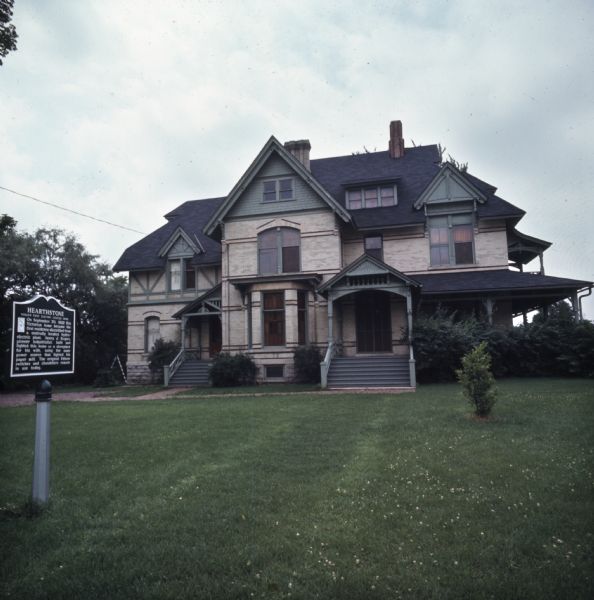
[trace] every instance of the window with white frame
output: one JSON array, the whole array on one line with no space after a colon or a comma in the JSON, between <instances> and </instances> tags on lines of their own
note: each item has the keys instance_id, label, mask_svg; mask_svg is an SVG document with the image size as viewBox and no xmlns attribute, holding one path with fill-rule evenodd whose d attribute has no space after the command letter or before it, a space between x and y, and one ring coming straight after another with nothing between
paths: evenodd
<instances>
[{"instance_id":1,"label":"window with white frame","mask_svg":"<svg viewBox=\"0 0 594 600\"><path fill-rule=\"evenodd\" d=\"M282 178L263 181L262 196L262 202L268 202L294 200L294 183L293 178Z\"/></svg>"},{"instance_id":2,"label":"window with white frame","mask_svg":"<svg viewBox=\"0 0 594 600\"><path fill-rule=\"evenodd\" d=\"M347 190L347 208L351 210L356 210L366 208L386 207L397 205L397 189L395 184L384 185L368 186L358 188L354 188Z\"/></svg>"},{"instance_id":3,"label":"window with white frame","mask_svg":"<svg viewBox=\"0 0 594 600\"><path fill-rule=\"evenodd\" d=\"M455 214L449 215L429 217L428 222L430 246L430 260L431 266L474 264L474 231L472 214Z\"/></svg>"}]
</instances>

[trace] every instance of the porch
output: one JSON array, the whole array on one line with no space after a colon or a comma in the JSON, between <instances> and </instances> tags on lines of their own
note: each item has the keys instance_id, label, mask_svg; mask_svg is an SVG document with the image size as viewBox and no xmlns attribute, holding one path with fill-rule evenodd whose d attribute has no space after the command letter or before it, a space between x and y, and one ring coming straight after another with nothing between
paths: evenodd
<instances>
[{"instance_id":1,"label":"porch","mask_svg":"<svg viewBox=\"0 0 594 600\"><path fill-rule=\"evenodd\" d=\"M324 360L321 364L322 387L379 387L412 388L416 386L414 351L412 347L412 322L413 291L419 287L418 283L374 257L363 255L319 288L317 292L327 298L328 324L328 345Z\"/></svg>"},{"instance_id":2,"label":"porch","mask_svg":"<svg viewBox=\"0 0 594 600\"><path fill-rule=\"evenodd\" d=\"M212 358L221 351L222 339L220 285L217 285L172 316L181 321L181 347L179 353L169 365L164 367L164 386L209 386L208 373Z\"/></svg>"}]
</instances>

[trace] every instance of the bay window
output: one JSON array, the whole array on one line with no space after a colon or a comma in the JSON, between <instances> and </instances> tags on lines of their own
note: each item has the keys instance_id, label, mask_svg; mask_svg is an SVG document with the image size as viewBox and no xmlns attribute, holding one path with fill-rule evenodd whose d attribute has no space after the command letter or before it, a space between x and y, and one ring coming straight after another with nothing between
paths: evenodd
<instances>
[{"instance_id":1,"label":"bay window","mask_svg":"<svg viewBox=\"0 0 594 600\"><path fill-rule=\"evenodd\" d=\"M269 346L285 346L285 315L284 292L263 292L263 323L264 345Z\"/></svg>"}]
</instances>

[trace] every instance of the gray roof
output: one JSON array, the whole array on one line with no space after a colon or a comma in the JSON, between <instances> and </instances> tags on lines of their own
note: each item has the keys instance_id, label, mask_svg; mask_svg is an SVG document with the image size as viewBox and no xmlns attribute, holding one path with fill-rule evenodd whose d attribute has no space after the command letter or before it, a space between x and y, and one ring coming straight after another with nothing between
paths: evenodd
<instances>
[{"instance_id":1,"label":"gray roof","mask_svg":"<svg viewBox=\"0 0 594 600\"><path fill-rule=\"evenodd\" d=\"M203 228L210 217L225 199L223 198L213 198L209 199L188 201L182 204L165 216L169 220L166 224L126 249L114 267L114 271L122 271L164 269L167 258L159 256L159 251L179 226L188 234L197 238L205 252L198 254L191 259L191 263L197 266L204 265L216 265L221 263L221 247L219 243L206 236L203 232Z\"/></svg>"},{"instance_id":2,"label":"gray roof","mask_svg":"<svg viewBox=\"0 0 594 600\"><path fill-rule=\"evenodd\" d=\"M424 210L418 210L413 207L415 201L438 173L440 168L440 155L436 145L407 148L403 157L396 159L391 158L388 151L375 152L314 160L311 161L311 172L321 185L342 205L346 206L346 190L354 185L381 181L386 182L393 181L397 183L398 205L393 207L362 209L349 211L357 228L366 229L420 224L425 222ZM467 173L461 173L472 185L476 186L487 198L487 202L478 205L478 217L485 218L510 217L520 219L525 212L495 195L496 188Z\"/></svg>"},{"instance_id":3,"label":"gray roof","mask_svg":"<svg viewBox=\"0 0 594 600\"><path fill-rule=\"evenodd\" d=\"M437 145L407 148L403 157L396 159L391 158L388 151L375 152L312 160L310 164L313 177L337 203L345 207L345 190L354 185L376 182L397 182L398 206L364 209L349 211L356 229L376 229L421 224L425 221L424 210L413 209L414 202L439 172L440 157ZM159 256L159 251L179 226L191 237L196 236L205 251L191 259L194 265L219 264L221 259L220 244L203 233L205 226L227 198L212 198L186 202L167 214L168 223L158 229L127 249L114 266L114 271L163 269L167 258ZM485 203L479 203L477 210L480 218L510 218L518 220L526 213L495 195L496 188L467 173L461 173L488 198Z\"/></svg>"},{"instance_id":4,"label":"gray roof","mask_svg":"<svg viewBox=\"0 0 594 600\"><path fill-rule=\"evenodd\" d=\"M590 286L592 282L542 275L538 273L528 273L503 269L496 270L470 271L452 273L416 274L411 276L422 285L421 295L435 295L440 294L502 292L529 290L576 290Z\"/></svg>"}]
</instances>

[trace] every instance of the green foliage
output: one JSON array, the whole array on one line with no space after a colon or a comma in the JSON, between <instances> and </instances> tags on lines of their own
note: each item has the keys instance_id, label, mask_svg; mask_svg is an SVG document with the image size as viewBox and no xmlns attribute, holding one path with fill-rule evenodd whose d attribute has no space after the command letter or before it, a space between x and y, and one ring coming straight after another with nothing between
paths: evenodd
<instances>
[{"instance_id":1,"label":"green foliage","mask_svg":"<svg viewBox=\"0 0 594 600\"><path fill-rule=\"evenodd\" d=\"M170 364L174 359L180 350L179 346L176 342L170 341L166 341L159 337L155 342L153 347L149 354L148 360L148 364L153 376L153 382L163 382L163 367Z\"/></svg>"},{"instance_id":2,"label":"green foliage","mask_svg":"<svg viewBox=\"0 0 594 600\"><path fill-rule=\"evenodd\" d=\"M56 297L64 304L76 310L76 336L75 379L88 384L95 379L98 369L108 365L116 354L126 355L127 299L127 281L125 277L115 276L107 265L88 252L75 236L58 229L40 228L33 234L17 231L15 219L4 214L0 218L0 303L0 349L6 362L4 372L8 372L12 300L22 301L39 294Z\"/></svg>"},{"instance_id":3,"label":"green foliage","mask_svg":"<svg viewBox=\"0 0 594 600\"><path fill-rule=\"evenodd\" d=\"M496 399L496 395L495 380L491 371L491 358L487 350L487 344L484 340L462 358L462 368L456 371L457 377L463 388L463 394L468 400L478 416L489 416Z\"/></svg>"},{"instance_id":4,"label":"green foliage","mask_svg":"<svg viewBox=\"0 0 594 600\"><path fill-rule=\"evenodd\" d=\"M0 65L4 64L3 63L2 59L7 56L8 52L13 51L17 49L17 45L16 41L18 37L15 27L9 22L12 21L14 0L0 0Z\"/></svg>"},{"instance_id":5,"label":"green foliage","mask_svg":"<svg viewBox=\"0 0 594 600\"><path fill-rule=\"evenodd\" d=\"M303 383L319 383L321 378L320 368L320 364L322 357L318 348L312 345L298 347L294 352L294 361L295 381Z\"/></svg>"},{"instance_id":6,"label":"green foliage","mask_svg":"<svg viewBox=\"0 0 594 600\"><path fill-rule=\"evenodd\" d=\"M213 386L218 387L227 387L234 386L253 385L256 380L257 368L253 360L249 355L240 353L233 355L226 353L219 353L213 361L209 371L209 377Z\"/></svg>"},{"instance_id":7,"label":"green foliage","mask_svg":"<svg viewBox=\"0 0 594 600\"><path fill-rule=\"evenodd\" d=\"M413 345L415 353L417 377L420 382L436 382L455 381L455 370L460 367L462 358L472 347L482 328L481 322L473 318L457 321L454 314L449 314L441 310L428 317L422 317L416 320L413 327Z\"/></svg>"},{"instance_id":8,"label":"green foliage","mask_svg":"<svg viewBox=\"0 0 594 600\"><path fill-rule=\"evenodd\" d=\"M563 376L594 377L594 323L577 320L564 301L550 308L548 318L535 317L532 323L509 328L493 326L473 318L458 321L455 314L446 314L442 310L429 317L420 317L415 322L413 343L417 365L417 377L420 382L441 382L454 380L455 370L460 368L462 357L480 342L485 341L492 360L492 369L495 377L518 376Z\"/></svg>"},{"instance_id":9,"label":"green foliage","mask_svg":"<svg viewBox=\"0 0 594 600\"><path fill-rule=\"evenodd\" d=\"M97 375L93 383L93 387L109 387L120 386L123 382L121 374L118 369L104 368L97 371Z\"/></svg>"}]
</instances>

